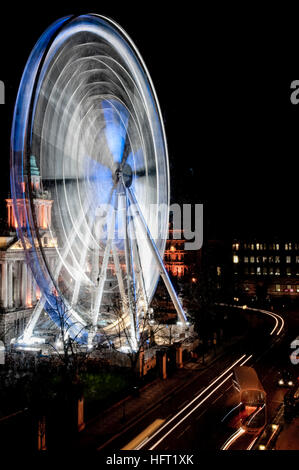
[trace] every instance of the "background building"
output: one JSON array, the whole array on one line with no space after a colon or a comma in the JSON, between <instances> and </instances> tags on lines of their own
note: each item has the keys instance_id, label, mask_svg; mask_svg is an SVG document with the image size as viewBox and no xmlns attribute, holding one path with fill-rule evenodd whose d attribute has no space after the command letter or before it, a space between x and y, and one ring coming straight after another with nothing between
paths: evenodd
<instances>
[{"instance_id":1,"label":"background building","mask_svg":"<svg viewBox=\"0 0 299 470\"><path fill-rule=\"evenodd\" d=\"M236 295L241 294L245 294L251 297L256 297L262 300L283 297L299 299L299 242L287 239L277 239L269 241L254 239L256 240L234 240L232 247L232 269Z\"/></svg>"}]
</instances>

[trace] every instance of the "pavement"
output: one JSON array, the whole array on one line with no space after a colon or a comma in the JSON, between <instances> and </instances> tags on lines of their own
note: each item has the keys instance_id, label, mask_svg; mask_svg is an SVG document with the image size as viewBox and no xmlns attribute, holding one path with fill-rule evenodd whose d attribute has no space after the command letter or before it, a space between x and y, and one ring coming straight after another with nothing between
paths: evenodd
<instances>
[{"instance_id":1,"label":"pavement","mask_svg":"<svg viewBox=\"0 0 299 470\"><path fill-rule=\"evenodd\" d=\"M77 444L80 449L85 450L94 450L103 448L118 436L124 433L143 419L145 415L155 408L159 403L178 390L187 386L194 380L198 379L199 374L209 368L213 362L217 360L234 344L240 339L235 338L233 342L228 343L221 347L218 347L217 351L212 351L204 357L204 365L201 358L190 361L184 364L183 368L176 370L173 375L164 380L159 378L148 384L140 390L138 396L129 396L114 405L86 423L85 429L78 434L78 439Z\"/></svg>"}]
</instances>

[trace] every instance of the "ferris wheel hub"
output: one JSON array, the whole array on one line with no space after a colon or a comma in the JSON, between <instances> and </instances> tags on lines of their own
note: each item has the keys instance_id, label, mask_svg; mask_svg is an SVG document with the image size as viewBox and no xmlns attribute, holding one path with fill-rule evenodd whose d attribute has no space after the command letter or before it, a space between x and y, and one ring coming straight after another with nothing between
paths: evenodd
<instances>
[{"instance_id":1,"label":"ferris wheel hub","mask_svg":"<svg viewBox=\"0 0 299 470\"><path fill-rule=\"evenodd\" d=\"M116 168L113 175L113 180L116 184L120 182L122 182L126 188L131 186L133 179L133 172L131 167L129 164L125 163L124 165L119 164Z\"/></svg>"}]
</instances>

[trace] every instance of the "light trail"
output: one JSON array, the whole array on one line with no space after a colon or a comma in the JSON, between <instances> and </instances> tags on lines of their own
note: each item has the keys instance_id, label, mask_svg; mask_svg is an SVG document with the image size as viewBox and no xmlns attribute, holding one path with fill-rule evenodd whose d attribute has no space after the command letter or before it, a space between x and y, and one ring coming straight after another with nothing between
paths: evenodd
<instances>
[{"instance_id":1,"label":"light trail","mask_svg":"<svg viewBox=\"0 0 299 470\"><path fill-rule=\"evenodd\" d=\"M234 367L239 363L246 357L245 353L219 376L214 380L205 388L190 402L167 422L149 438L146 442L148 442L158 435L161 432L172 422L177 418L185 411L205 393L223 377ZM200 406L220 387L234 374L231 373L216 387L198 404L186 415L163 436L150 450L154 449L157 445L161 442L180 424L191 414ZM145 441L139 448L140 449L145 445Z\"/></svg>"},{"instance_id":2,"label":"light trail","mask_svg":"<svg viewBox=\"0 0 299 470\"><path fill-rule=\"evenodd\" d=\"M256 436L252 441L246 450L251 450L259 436Z\"/></svg>"},{"instance_id":3,"label":"light trail","mask_svg":"<svg viewBox=\"0 0 299 470\"><path fill-rule=\"evenodd\" d=\"M246 432L245 431L243 428L239 428L226 442L221 449L222 450L227 450L231 445L234 442L242 435Z\"/></svg>"},{"instance_id":4,"label":"light trail","mask_svg":"<svg viewBox=\"0 0 299 470\"><path fill-rule=\"evenodd\" d=\"M241 309L247 309L252 311L259 312L272 317L275 321L275 324L271 332L270 331L270 336L272 336L274 332L278 329L279 330L275 333L278 337L284 327L285 322L281 315L280 315L276 313L261 309L257 309L252 307L245 306L245 305L241 306L237 305L232 305L221 303L217 305L223 306ZM279 328L279 325L279 321L281 321L281 324Z\"/></svg>"},{"instance_id":5,"label":"light trail","mask_svg":"<svg viewBox=\"0 0 299 470\"><path fill-rule=\"evenodd\" d=\"M139 445L147 440L148 437L162 425L165 421L164 419L157 419L152 423L137 436L126 445L120 450L132 450L136 449L138 450Z\"/></svg>"}]
</instances>

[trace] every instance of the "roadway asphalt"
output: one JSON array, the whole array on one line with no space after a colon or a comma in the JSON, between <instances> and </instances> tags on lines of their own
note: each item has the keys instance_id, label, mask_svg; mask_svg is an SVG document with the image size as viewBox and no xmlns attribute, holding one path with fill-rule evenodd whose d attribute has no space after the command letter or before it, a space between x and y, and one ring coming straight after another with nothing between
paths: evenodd
<instances>
[{"instance_id":1,"label":"roadway asphalt","mask_svg":"<svg viewBox=\"0 0 299 470\"><path fill-rule=\"evenodd\" d=\"M266 317L262 327L259 322L259 328L248 331L246 338L224 355L207 370L199 370L193 369L194 379L183 388L175 391L157 404L134 425L113 439L106 445L101 444L99 448L107 450L116 450L122 448L158 419L164 421L159 429L139 445L136 449L161 451L183 449L198 450L218 450L236 430L231 427L231 422L221 422L226 413L238 403L238 397L232 385L231 375L234 364L239 365L244 364L254 366L267 393L268 419L271 420L277 408L283 399L285 389L277 389L277 375L280 368L289 364L289 344L294 338L294 328L290 320L291 328L282 330L277 337L275 333L280 329L281 322L272 336L270 335L276 320L270 317ZM230 449L247 449L254 437L246 434L234 442ZM247 314L256 317L262 314L247 312Z\"/></svg>"}]
</instances>

